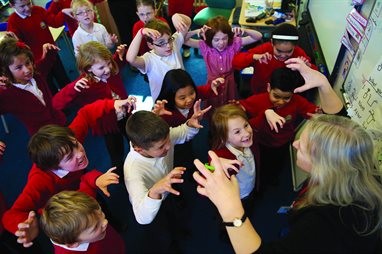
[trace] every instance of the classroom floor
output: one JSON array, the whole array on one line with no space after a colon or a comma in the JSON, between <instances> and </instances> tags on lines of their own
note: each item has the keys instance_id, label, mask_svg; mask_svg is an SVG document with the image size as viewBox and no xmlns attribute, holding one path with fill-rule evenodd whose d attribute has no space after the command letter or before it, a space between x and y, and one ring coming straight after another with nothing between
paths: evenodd
<instances>
[{"instance_id":1,"label":"classroom floor","mask_svg":"<svg viewBox=\"0 0 382 254\"><path fill-rule=\"evenodd\" d=\"M226 240L221 238L217 224L219 219L211 202L197 193L195 184L190 176L187 175L182 194L186 200L185 205L182 209L187 209L188 216L183 222L189 230L180 243L179 251L185 253L233 253L232 247ZM25 129L17 119L10 115L6 115L6 120L11 133L6 135L1 124L0 131L0 140L6 141L7 149L2 161L0 161L0 189L10 206L25 186L31 163L28 158L26 146L29 138ZM278 238L280 230L286 223L285 217L276 213L279 207L289 205L296 194L293 190L289 162L286 162L280 177L280 184L276 186L269 186L263 194L255 198L255 205L254 212L249 217L265 242L273 240ZM111 197L106 202L114 218L120 228L121 234L125 240L127 253L137 253L142 245L149 244L145 239L141 239L137 233L140 229L136 222L129 202L128 195L124 186L121 184L110 187ZM89 169L96 168L105 173L110 167L110 163L103 138L89 135L85 142L84 146L90 161ZM128 94L137 95L143 109L151 109L148 85L141 74L131 71L127 65L122 71L122 75ZM191 75L197 85L204 85L206 78L206 71L203 59L192 50L191 58L184 60L185 68ZM208 141L208 125L193 139L195 156L203 161L207 161ZM48 242L44 247L47 253L51 253L52 249ZM128 150L127 143L125 146Z\"/></svg>"}]
</instances>

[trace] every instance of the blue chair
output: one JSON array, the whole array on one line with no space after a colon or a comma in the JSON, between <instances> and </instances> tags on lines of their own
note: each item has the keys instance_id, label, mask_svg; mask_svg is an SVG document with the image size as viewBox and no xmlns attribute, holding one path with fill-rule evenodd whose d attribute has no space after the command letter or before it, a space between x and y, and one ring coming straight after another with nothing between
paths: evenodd
<instances>
[{"instance_id":1,"label":"blue chair","mask_svg":"<svg viewBox=\"0 0 382 254\"><path fill-rule=\"evenodd\" d=\"M7 31L7 26L8 22L4 22L0 23L0 31Z\"/></svg>"},{"instance_id":2,"label":"blue chair","mask_svg":"<svg viewBox=\"0 0 382 254\"><path fill-rule=\"evenodd\" d=\"M236 0L205 0L207 7L198 12L193 19L193 22L199 26L203 26L207 21L209 19L219 15L223 16L228 20L230 16L232 11L236 4Z\"/></svg>"}]
</instances>

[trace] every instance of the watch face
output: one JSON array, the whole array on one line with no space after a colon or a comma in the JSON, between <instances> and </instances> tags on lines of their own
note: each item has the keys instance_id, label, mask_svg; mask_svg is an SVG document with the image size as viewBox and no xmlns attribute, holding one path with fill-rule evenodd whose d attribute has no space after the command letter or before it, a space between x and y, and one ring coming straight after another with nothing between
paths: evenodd
<instances>
[{"instance_id":1,"label":"watch face","mask_svg":"<svg viewBox=\"0 0 382 254\"><path fill-rule=\"evenodd\" d=\"M242 225L242 221L239 219L234 219L233 224L235 227L240 227Z\"/></svg>"}]
</instances>

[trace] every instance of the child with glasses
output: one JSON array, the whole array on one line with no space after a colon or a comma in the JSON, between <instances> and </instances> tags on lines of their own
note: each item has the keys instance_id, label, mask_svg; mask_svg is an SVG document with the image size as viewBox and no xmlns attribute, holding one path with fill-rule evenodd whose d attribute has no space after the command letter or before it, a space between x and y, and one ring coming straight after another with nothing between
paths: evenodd
<instances>
[{"instance_id":1,"label":"child with glasses","mask_svg":"<svg viewBox=\"0 0 382 254\"><path fill-rule=\"evenodd\" d=\"M183 45L185 36L188 31L191 21L189 17L181 14L174 14L172 18L174 26L177 30L173 35L167 23L157 19L152 20L146 24L144 28L141 28L131 43L126 56L127 61L133 66L137 68L142 74L147 74L152 98L154 102L155 102L160 92L165 74L172 69L184 69L183 61L180 51L182 45ZM143 38L147 39L147 45L151 50L142 56L138 56L139 49Z\"/></svg>"},{"instance_id":2,"label":"child with glasses","mask_svg":"<svg viewBox=\"0 0 382 254\"><path fill-rule=\"evenodd\" d=\"M95 16L93 4L87 0L72 0L71 6L74 17L78 22L78 28L74 33L72 39L73 44L75 53L77 56L79 46L87 42L92 41L96 41L101 43L107 47L107 48L112 49L117 42L118 44L118 37L114 34L109 34L104 26L101 24L94 22L94 16Z\"/></svg>"},{"instance_id":3,"label":"child with glasses","mask_svg":"<svg viewBox=\"0 0 382 254\"><path fill-rule=\"evenodd\" d=\"M157 11L155 7L155 4L153 0L137 0L136 3L137 8L137 12L136 13L140 20L135 23L133 27L133 38L136 36L140 29L144 28L145 24L154 19L157 19L167 23L166 19L157 16ZM146 39L142 37L142 41L140 45L139 54L140 56L149 51L150 51L150 49L147 45Z\"/></svg>"}]
</instances>

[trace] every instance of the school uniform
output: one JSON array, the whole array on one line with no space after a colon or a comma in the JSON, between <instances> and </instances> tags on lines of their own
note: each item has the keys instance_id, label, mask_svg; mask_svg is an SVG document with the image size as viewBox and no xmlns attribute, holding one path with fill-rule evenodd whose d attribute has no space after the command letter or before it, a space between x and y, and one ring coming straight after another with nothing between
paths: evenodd
<instances>
[{"instance_id":1,"label":"school uniform","mask_svg":"<svg viewBox=\"0 0 382 254\"><path fill-rule=\"evenodd\" d=\"M55 15L50 14L43 8L39 6L32 6L31 16L23 16L15 12L9 16L7 30L15 33L19 39L21 41L25 42L31 49L36 60L41 58L43 51L43 45L46 43L56 44L49 29L49 26L57 28L64 25L64 18L66 15L60 12ZM47 76L51 91L56 94L57 88L54 84L53 78L55 79L59 87L61 87L70 81L66 74L65 69L61 61L56 52L53 52L54 56L51 61L51 73Z\"/></svg>"},{"instance_id":2,"label":"school uniform","mask_svg":"<svg viewBox=\"0 0 382 254\"><path fill-rule=\"evenodd\" d=\"M52 52L48 52L46 58L36 62L36 68L34 76L30 84L26 85L9 85L4 89L0 89L0 114L5 114L7 113L15 115L25 126L29 134L32 135L39 130L39 128L47 124L53 124L64 125L66 121L66 117L61 111L54 108L52 104L52 96L46 81L46 77L51 68L50 61L52 58Z\"/></svg>"},{"instance_id":3,"label":"school uniform","mask_svg":"<svg viewBox=\"0 0 382 254\"><path fill-rule=\"evenodd\" d=\"M240 70L250 66L254 66L254 73L251 79L251 88L253 93L256 94L267 92L267 85L270 81L271 74L275 70L286 66L285 62L277 60L273 55L273 47L271 42L267 42L256 47L248 50L247 52L241 52L235 55L232 62L234 69ZM253 54L263 54L268 52L272 57L268 62L268 64L262 63L256 60L253 60ZM310 58L306 54L299 46L295 46L294 50L290 58L302 57L306 58L310 63ZM317 70L317 66L313 65L311 68Z\"/></svg>"},{"instance_id":4,"label":"school uniform","mask_svg":"<svg viewBox=\"0 0 382 254\"><path fill-rule=\"evenodd\" d=\"M33 164L28 176L27 182L22 192L9 210L5 212L2 221L5 228L10 232L14 234L18 229L17 225L27 219L30 211L35 211L40 213L42 209L51 196L63 190L77 190L80 186L80 182L91 186L96 189L95 181L102 173L96 170L86 173L82 170L74 172L70 172L59 169L45 171L41 169L35 164ZM89 128L97 131L97 119L103 114L114 110L114 100L106 101L98 101L81 109L78 114L69 127L73 131L75 136L80 143L83 143Z\"/></svg>"},{"instance_id":5,"label":"school uniform","mask_svg":"<svg viewBox=\"0 0 382 254\"><path fill-rule=\"evenodd\" d=\"M240 104L244 107L246 111L250 116L250 125L257 130L256 137L259 143L271 147L279 147L293 140L298 117L309 118L308 113L315 113L318 107L301 96L297 94L293 94L291 101L281 108L275 108L269 98L269 93L261 93L263 94L253 95L244 100L240 100ZM277 133L269 127L265 115L265 111L268 109L273 109L277 114L286 119L283 128L279 128L279 132Z\"/></svg>"},{"instance_id":6,"label":"school uniform","mask_svg":"<svg viewBox=\"0 0 382 254\"><path fill-rule=\"evenodd\" d=\"M79 25L77 29L74 33L72 39L74 50L76 57L78 54L78 47L88 42L92 41L96 41L104 45L108 48L111 49L114 45L111 39L111 36L103 25L99 23L93 22L93 27L92 32L88 32L81 27L81 25Z\"/></svg>"},{"instance_id":7,"label":"school uniform","mask_svg":"<svg viewBox=\"0 0 382 254\"><path fill-rule=\"evenodd\" d=\"M173 49L171 55L167 56L160 56L155 54L153 50L147 52L142 56L145 63L145 69L138 68L142 74L147 74L149 82L150 90L151 95L154 102L155 102L160 92L165 74L170 70L175 69L184 69L183 61L181 56L180 49L184 42L184 38L182 33L177 32L172 35L175 38L173 42Z\"/></svg>"},{"instance_id":8,"label":"school uniform","mask_svg":"<svg viewBox=\"0 0 382 254\"><path fill-rule=\"evenodd\" d=\"M151 49L148 47L147 42L145 37L143 35L142 40L140 46L139 52L138 55L141 56L145 53L150 51ZM133 39L139 31L140 29L144 28L145 25L143 21L140 20L136 22L133 27ZM161 17L156 17L156 19L160 20L166 23L167 25L167 20Z\"/></svg>"}]
</instances>

